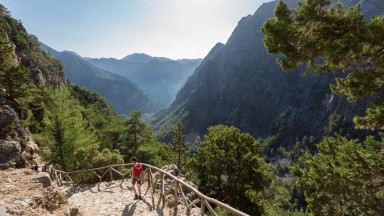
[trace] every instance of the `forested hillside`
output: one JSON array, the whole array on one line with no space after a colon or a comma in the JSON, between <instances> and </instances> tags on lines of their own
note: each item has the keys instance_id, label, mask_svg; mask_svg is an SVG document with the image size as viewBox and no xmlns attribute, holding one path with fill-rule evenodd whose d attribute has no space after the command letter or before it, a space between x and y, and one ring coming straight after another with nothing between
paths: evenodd
<instances>
[{"instance_id":1,"label":"forested hillside","mask_svg":"<svg viewBox=\"0 0 384 216\"><path fill-rule=\"evenodd\" d=\"M92 168L128 162L135 156L142 162L158 166L174 163L185 176L196 184L201 192L252 215L381 215L384 210L384 146L382 132L384 127L383 80L384 3L380 0L366 0L355 6L356 1L346 0L334 5L328 0L304 0L298 4L293 0L270 2L262 5L254 14L241 20L226 44L217 43L179 92L171 107L157 114L151 121L161 142L155 136L150 126L142 122L142 111L131 112L128 117L120 117L105 99L95 92L70 84L65 78L62 64L48 53L41 50L41 44L35 36L28 34L21 22L12 18L9 11L0 4L0 169L25 167L32 163L47 163L66 171ZM94 182L92 175L77 176L82 183ZM147 56L129 56L137 61L146 61ZM215 209L222 215L227 215L221 209ZM75 59L74 53L65 53ZM40 161L35 158L39 155L44 158ZM123 174L129 170L119 169Z\"/></svg>"},{"instance_id":2,"label":"forested hillside","mask_svg":"<svg viewBox=\"0 0 384 216\"><path fill-rule=\"evenodd\" d=\"M153 164L162 164L161 144L154 138L149 127L141 121L142 111L131 112L128 118L120 117L106 100L96 93L70 84L64 76L62 64L49 53L42 51L40 41L34 36L29 34L20 22L12 18L9 11L1 5L0 33L1 37L0 46L0 85L1 89L0 108L1 135L0 144L0 163L2 168L15 167L24 167L31 163L42 163L34 158L39 155L44 158L45 163L51 163L61 169L70 170L87 168L114 163L122 163L133 155L147 155L146 161ZM78 71L78 73L85 73L88 71ZM109 79L116 75L110 74ZM96 74L100 76L109 74Z\"/></svg>"},{"instance_id":3,"label":"forested hillside","mask_svg":"<svg viewBox=\"0 0 384 216\"><path fill-rule=\"evenodd\" d=\"M135 82L138 86L146 91L165 106L169 106L174 100L177 93L186 81L188 77L192 74L201 61L201 59L191 59L173 60L163 57L154 57L144 54L135 53L127 56L119 60L112 58L102 58L98 59L90 58L86 58L87 61L96 66L103 69L125 77Z\"/></svg>"},{"instance_id":4,"label":"forested hillside","mask_svg":"<svg viewBox=\"0 0 384 216\"><path fill-rule=\"evenodd\" d=\"M288 205L289 193L273 172L274 168L260 157L260 143L248 134L242 132L237 128L220 125L211 128L204 139L196 142L199 150L189 153L190 144L185 141L184 126L180 122L174 125L174 140L167 145L156 140L149 126L141 120L142 111L131 112L128 118L122 117L116 114L109 103L95 92L72 85L64 78L63 67L60 62L47 53L41 50L41 44L35 36L29 35L20 22L13 19L5 8L1 6L0 74L0 86L3 90L0 94L0 169L28 167L32 164L51 164L56 168L68 171L85 169L129 162L132 156L136 156L140 161L160 167L165 164L176 163L181 171L186 174L188 178L196 183L202 192L250 214L261 214L277 211L280 206ZM92 175L84 175L75 180L85 183L94 182ZM223 157L222 151L211 152L211 148L226 148L226 152L232 152L230 157ZM245 168L233 170L234 161ZM223 174L228 175L227 179L217 182ZM218 160L223 160L220 167L216 166ZM241 185L234 185L230 182L241 182ZM233 144L230 146L221 146L228 142ZM126 169L118 169L123 173L128 173ZM278 196L272 191L281 191ZM212 159L205 160L206 156Z\"/></svg>"},{"instance_id":5,"label":"forested hillside","mask_svg":"<svg viewBox=\"0 0 384 216\"><path fill-rule=\"evenodd\" d=\"M63 64L63 71L70 82L81 87L85 87L89 89L97 92L105 98L113 107L116 112L122 115L128 115L128 113L137 110L143 110L144 113L154 113L160 111L163 107L159 101L155 99L136 84L127 78L122 76L117 75L94 66L75 53L67 51L59 52L43 44L42 46L45 51L50 53Z\"/></svg>"},{"instance_id":6,"label":"forested hillside","mask_svg":"<svg viewBox=\"0 0 384 216\"><path fill-rule=\"evenodd\" d=\"M276 56L268 54L263 43L264 34L260 30L266 20L272 17L277 1L273 1L262 5L254 14L241 19L226 44L219 44L214 47L180 91L171 107L157 114L151 122L158 137L162 140L170 140L170 127L179 119L185 124L187 133L192 140L197 136L201 136L206 133L206 128L212 125L222 124L233 125L255 136L268 140L266 153L270 155L280 147L291 149L297 144L304 143L311 139L311 146L324 135L338 132L351 135L355 137L362 137L369 132L363 131L354 131L352 119L355 115L363 115L365 109L369 104L369 98L352 103L348 103L345 97L340 97L331 92L329 85L335 83L335 77L344 77L343 73L339 72L325 74L321 73L302 76L302 67L288 73L283 71L276 62ZM362 11L368 17L379 15L381 10L372 11L372 2L364 1ZM297 1L291 0L286 2L291 7L297 7ZM353 3L345 0L347 6Z\"/></svg>"}]
</instances>

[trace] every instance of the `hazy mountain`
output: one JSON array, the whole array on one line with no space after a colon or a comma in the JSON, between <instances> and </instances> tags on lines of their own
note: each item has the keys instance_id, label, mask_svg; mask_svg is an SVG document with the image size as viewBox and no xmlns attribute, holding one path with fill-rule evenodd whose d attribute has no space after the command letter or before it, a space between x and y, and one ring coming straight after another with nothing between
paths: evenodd
<instances>
[{"instance_id":1,"label":"hazy mountain","mask_svg":"<svg viewBox=\"0 0 384 216\"><path fill-rule=\"evenodd\" d=\"M127 114L132 111L141 109L146 113L153 113L158 111L163 107L160 103L131 81L129 79L101 69L93 65L86 61L80 56L72 52L67 51L59 52L43 44L42 47L45 51L50 52L53 56L61 61L64 67L64 72L69 81L79 86L84 87L97 92L109 101L117 112L121 114Z\"/></svg>"},{"instance_id":2,"label":"hazy mountain","mask_svg":"<svg viewBox=\"0 0 384 216\"><path fill-rule=\"evenodd\" d=\"M317 137L336 128L338 126L328 126L334 124L340 126L353 128L351 118L356 115L362 115L368 101L364 100L353 104L346 102L345 98L340 98L331 94L328 83L334 83L335 76L342 76L338 73L313 75L301 77L299 69L291 73L283 72L276 62L276 57L268 54L263 44L263 35L260 28L267 19L273 17L273 13L277 0L262 5L254 14L241 19L226 44L217 44L210 52L179 92L173 104L168 108L155 115L151 122L159 138L166 140L170 139L170 132L178 119L185 124L186 132L190 137L201 136L206 132L207 127L219 124L233 125L257 137L265 137L278 134L281 138L279 145L293 145L296 139L300 140L305 136L312 136ZM363 1L363 12L374 3L382 5L380 0ZM297 7L297 0L287 0L288 6ZM345 6L353 2L347 0ZM383 12L383 8L375 10Z\"/></svg>"},{"instance_id":3,"label":"hazy mountain","mask_svg":"<svg viewBox=\"0 0 384 216\"><path fill-rule=\"evenodd\" d=\"M140 53L137 53L128 55L120 60L112 58L102 58L98 59L86 58L87 61L95 66L125 77L133 81L163 104L167 106L171 104L180 88L201 62L201 59L189 59L173 60L162 57L154 57Z\"/></svg>"}]
</instances>

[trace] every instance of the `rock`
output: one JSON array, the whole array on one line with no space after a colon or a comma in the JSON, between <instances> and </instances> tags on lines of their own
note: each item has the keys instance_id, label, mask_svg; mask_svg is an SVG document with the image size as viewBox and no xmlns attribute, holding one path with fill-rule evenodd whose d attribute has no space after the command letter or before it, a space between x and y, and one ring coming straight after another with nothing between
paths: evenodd
<instances>
[{"instance_id":1,"label":"rock","mask_svg":"<svg viewBox=\"0 0 384 216\"><path fill-rule=\"evenodd\" d=\"M30 139L26 130L22 125L21 121L27 118L27 111L23 108L19 102L7 94L6 92L0 91L0 169L5 170L9 168L25 168L27 164L27 158L30 158L30 152L35 153L35 148L33 145L32 150L28 147L28 143ZM27 148L27 153L22 154L25 150Z\"/></svg>"},{"instance_id":2,"label":"rock","mask_svg":"<svg viewBox=\"0 0 384 216\"><path fill-rule=\"evenodd\" d=\"M167 197L165 198L167 207L172 208L175 206L175 197L171 194L165 196Z\"/></svg>"},{"instance_id":3,"label":"rock","mask_svg":"<svg viewBox=\"0 0 384 216\"><path fill-rule=\"evenodd\" d=\"M2 128L11 124L16 121L18 121L18 117L16 112L11 108L7 105L3 105L5 106L0 106L0 128Z\"/></svg>"},{"instance_id":4,"label":"rock","mask_svg":"<svg viewBox=\"0 0 384 216\"><path fill-rule=\"evenodd\" d=\"M52 185L52 182L50 177L48 173L44 172L40 172L42 173L38 173L38 176L33 178L33 180L36 180L43 185L43 188L46 188Z\"/></svg>"},{"instance_id":5,"label":"rock","mask_svg":"<svg viewBox=\"0 0 384 216\"><path fill-rule=\"evenodd\" d=\"M0 169L4 169L3 170L10 168L8 167L12 167L15 168L16 164L20 162L20 159L21 147L19 143L15 141L10 141L0 140Z\"/></svg>"},{"instance_id":6,"label":"rock","mask_svg":"<svg viewBox=\"0 0 384 216\"><path fill-rule=\"evenodd\" d=\"M191 215L192 216L197 216L201 215L201 208L195 207L196 208L192 208L190 213ZM205 213L204 215L206 215Z\"/></svg>"},{"instance_id":7,"label":"rock","mask_svg":"<svg viewBox=\"0 0 384 216\"><path fill-rule=\"evenodd\" d=\"M70 214L68 215L73 216L78 216L79 214L79 209L76 207L74 207L70 209Z\"/></svg>"},{"instance_id":8,"label":"rock","mask_svg":"<svg viewBox=\"0 0 384 216\"><path fill-rule=\"evenodd\" d=\"M5 216L6 212L6 208L5 208L2 206L0 206L0 216Z\"/></svg>"}]
</instances>

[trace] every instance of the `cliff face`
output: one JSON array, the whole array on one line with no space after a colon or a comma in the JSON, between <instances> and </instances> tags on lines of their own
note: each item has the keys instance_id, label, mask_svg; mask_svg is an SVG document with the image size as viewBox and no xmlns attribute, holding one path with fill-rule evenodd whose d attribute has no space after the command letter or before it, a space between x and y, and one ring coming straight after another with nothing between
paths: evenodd
<instances>
[{"instance_id":1,"label":"cliff face","mask_svg":"<svg viewBox=\"0 0 384 216\"><path fill-rule=\"evenodd\" d=\"M307 136L318 136L325 133L324 129L328 127L330 119L337 114L342 119L339 123L351 128L353 116L363 114L369 100L365 100L352 104L347 102L345 98L340 98L332 94L329 88L329 84L334 82L335 77L344 75L339 73L311 75L305 77L301 77L302 68L289 72L283 72L276 62L276 57L266 53L263 43L263 35L260 28L265 21L273 16L273 12L277 1L273 1L262 5L253 16L249 15L240 20L238 25L225 45L216 45L178 93L175 101L170 108L165 110L154 117L151 122L160 139L168 140L170 136L169 131L162 130L163 125L174 124L175 119L181 119L186 126L186 132L192 136L204 134L207 127L219 124L233 125L257 137L264 137L278 133L286 138L290 144L294 143L296 138ZM370 12L371 4L378 1L363 1L363 12L368 17L375 15ZM288 7L297 7L297 1L287 0ZM351 5L352 1L344 1L345 6ZM384 7L380 10L374 10L383 12Z\"/></svg>"},{"instance_id":2,"label":"cliff face","mask_svg":"<svg viewBox=\"0 0 384 216\"><path fill-rule=\"evenodd\" d=\"M11 59L4 58L7 56L2 48L0 63L2 64L6 61L10 61L16 64L24 66L28 71L31 82L27 84L31 86L42 84L52 86L67 85L68 83L63 74L61 64L50 56L40 50L40 44L36 37L28 34L22 24L11 17L9 12L0 4L0 30L2 33L2 46L10 45L11 49ZM7 94L4 89L0 85L0 169L6 169L10 167L20 168L25 167L30 163L37 163L39 159L35 154L38 150L37 146L28 134L28 130L24 126L23 121L27 119L27 108L14 98Z\"/></svg>"}]
</instances>

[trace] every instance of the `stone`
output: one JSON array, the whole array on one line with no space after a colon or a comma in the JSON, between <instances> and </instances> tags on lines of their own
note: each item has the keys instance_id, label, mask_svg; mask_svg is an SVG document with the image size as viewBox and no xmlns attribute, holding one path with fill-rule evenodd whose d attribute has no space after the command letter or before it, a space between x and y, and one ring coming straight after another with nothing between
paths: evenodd
<instances>
[{"instance_id":1,"label":"stone","mask_svg":"<svg viewBox=\"0 0 384 216\"><path fill-rule=\"evenodd\" d=\"M78 216L79 214L79 209L76 207L74 207L70 209L70 216Z\"/></svg>"},{"instance_id":2,"label":"stone","mask_svg":"<svg viewBox=\"0 0 384 216\"><path fill-rule=\"evenodd\" d=\"M3 105L5 106L0 106L0 128L2 128L16 121L19 121L18 118L17 114L12 108L7 105Z\"/></svg>"},{"instance_id":3,"label":"stone","mask_svg":"<svg viewBox=\"0 0 384 216\"><path fill-rule=\"evenodd\" d=\"M8 167L12 167L15 168L16 164L20 162L20 159L21 147L19 143L15 141L12 141L0 140L0 169L4 169L3 170L10 168Z\"/></svg>"},{"instance_id":4,"label":"stone","mask_svg":"<svg viewBox=\"0 0 384 216\"><path fill-rule=\"evenodd\" d=\"M6 208L2 206L0 206L0 216L5 216L6 212Z\"/></svg>"},{"instance_id":5,"label":"stone","mask_svg":"<svg viewBox=\"0 0 384 216\"><path fill-rule=\"evenodd\" d=\"M52 183L51 179L48 173L44 172L41 172L37 174L37 177L35 177L31 180L36 180L43 185L43 188L51 187Z\"/></svg>"}]
</instances>

